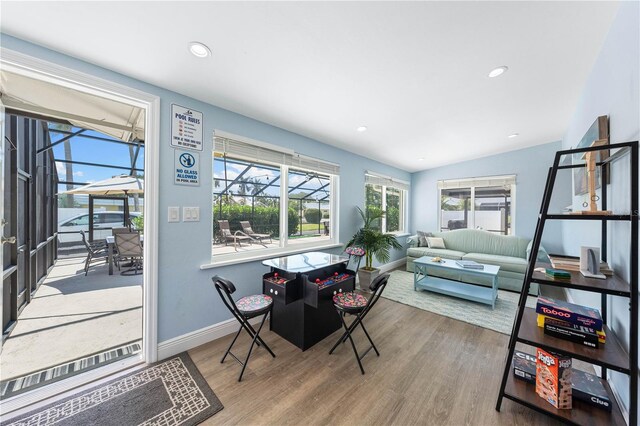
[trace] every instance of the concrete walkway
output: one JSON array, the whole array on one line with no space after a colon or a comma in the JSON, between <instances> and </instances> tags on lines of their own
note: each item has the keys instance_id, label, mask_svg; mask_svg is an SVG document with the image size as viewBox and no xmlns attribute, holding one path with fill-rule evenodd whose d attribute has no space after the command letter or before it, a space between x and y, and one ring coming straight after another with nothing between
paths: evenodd
<instances>
[{"instance_id":1,"label":"concrete walkway","mask_svg":"<svg viewBox=\"0 0 640 426\"><path fill-rule=\"evenodd\" d=\"M115 274L109 277L106 264L94 264L85 278L83 268L84 258L70 258L57 261L49 275L37 291L32 301L20 314L17 325L4 343L0 357L0 380L3 381L67 362L134 341L142 339L142 275L132 276L121 276L116 269Z\"/></svg>"}]
</instances>

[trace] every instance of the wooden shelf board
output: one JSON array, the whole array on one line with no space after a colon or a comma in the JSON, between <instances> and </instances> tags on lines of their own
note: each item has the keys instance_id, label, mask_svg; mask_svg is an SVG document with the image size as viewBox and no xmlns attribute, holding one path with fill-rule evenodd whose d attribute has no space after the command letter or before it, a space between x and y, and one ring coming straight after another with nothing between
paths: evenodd
<instances>
[{"instance_id":1,"label":"wooden shelf board","mask_svg":"<svg viewBox=\"0 0 640 426\"><path fill-rule=\"evenodd\" d=\"M508 377L505 389L505 397L522 404L530 408L550 415L561 421L573 424L586 426L613 425L626 425L625 421L620 408L615 399L612 391L607 382L601 381L608 393L612 403L612 412L608 412L604 410L589 405L580 401L573 401L573 408L570 410L561 410L554 407L535 393L535 385L516 378L513 374L513 365L511 365L511 370Z\"/></svg>"},{"instance_id":2,"label":"wooden shelf board","mask_svg":"<svg viewBox=\"0 0 640 426\"><path fill-rule=\"evenodd\" d=\"M569 271L572 279L566 280L554 279L541 272L534 271L532 277L532 281L540 284L557 286L577 289L586 291L602 293L629 297L631 293L630 286L627 282L616 276L609 276L605 279L586 278L581 272Z\"/></svg>"},{"instance_id":3,"label":"wooden shelf board","mask_svg":"<svg viewBox=\"0 0 640 426\"><path fill-rule=\"evenodd\" d=\"M632 216L628 214L624 215L615 214L607 215L589 215L567 214L548 214L545 219L556 220L606 220L623 221L627 221L631 220ZM632 217L637 218L637 216L635 215Z\"/></svg>"},{"instance_id":4,"label":"wooden shelf board","mask_svg":"<svg viewBox=\"0 0 640 426\"><path fill-rule=\"evenodd\" d=\"M537 314L534 308L525 308L517 338L520 342L540 347L544 349L563 353L586 362L595 364L628 374L630 371L629 357L612 330L605 325L606 343L597 348L592 348L576 343L546 335L542 327L537 327Z\"/></svg>"}]
</instances>

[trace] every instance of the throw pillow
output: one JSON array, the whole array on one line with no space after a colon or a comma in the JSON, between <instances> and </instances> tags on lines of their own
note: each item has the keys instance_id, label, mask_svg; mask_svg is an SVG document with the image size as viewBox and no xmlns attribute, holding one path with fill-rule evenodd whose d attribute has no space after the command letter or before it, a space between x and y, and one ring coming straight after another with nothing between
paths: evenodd
<instances>
[{"instance_id":1,"label":"throw pillow","mask_svg":"<svg viewBox=\"0 0 640 426\"><path fill-rule=\"evenodd\" d=\"M426 237L429 247L429 248L438 249L446 249L443 238L435 237Z\"/></svg>"},{"instance_id":2,"label":"throw pillow","mask_svg":"<svg viewBox=\"0 0 640 426\"><path fill-rule=\"evenodd\" d=\"M427 239L429 237L433 237L433 234L430 232L417 231L418 239L418 247L429 247Z\"/></svg>"}]
</instances>

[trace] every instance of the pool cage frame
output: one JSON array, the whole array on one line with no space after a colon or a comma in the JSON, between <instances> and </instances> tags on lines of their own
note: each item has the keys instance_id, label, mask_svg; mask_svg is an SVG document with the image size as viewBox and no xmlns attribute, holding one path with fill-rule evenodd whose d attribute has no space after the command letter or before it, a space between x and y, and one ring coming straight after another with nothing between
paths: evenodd
<instances>
[{"instance_id":1,"label":"pool cage frame","mask_svg":"<svg viewBox=\"0 0 640 426\"><path fill-rule=\"evenodd\" d=\"M215 180L227 184L219 191L215 190L216 186L214 183L214 191L213 195L214 209L213 219L214 223L214 240L221 243L219 229L216 220L228 219L223 216L223 206L222 197L226 198L226 204L232 204L234 197L251 198L251 215L242 219L249 220L253 225L255 216L256 200L265 199L280 200L280 195L262 195L269 188L281 181L281 170L279 166L272 166L253 161L243 160L221 156L224 167L224 178ZM295 169L289 169L287 174L292 175L306 176L304 180L299 184L287 187L288 202L297 202L298 205L296 209L299 222L297 233L288 235L289 238L298 238L304 236L302 227L305 208L305 204L316 203L319 211L330 202L330 193L328 189L331 184L331 177L314 172L306 172ZM253 168L263 170L270 170L279 174L265 184L251 180L247 180L246 176ZM239 185L260 185L261 187L253 192L249 193L233 194L232 187ZM329 235L330 231L329 221L321 217L317 230L319 235ZM234 164L245 168L233 179L228 179L228 164ZM320 186L316 188L304 188L308 183L314 179L320 180ZM301 197L289 197L296 190L306 190L310 192ZM254 232L263 232L259 225L254 227ZM320 197L315 194L322 193Z\"/></svg>"}]
</instances>

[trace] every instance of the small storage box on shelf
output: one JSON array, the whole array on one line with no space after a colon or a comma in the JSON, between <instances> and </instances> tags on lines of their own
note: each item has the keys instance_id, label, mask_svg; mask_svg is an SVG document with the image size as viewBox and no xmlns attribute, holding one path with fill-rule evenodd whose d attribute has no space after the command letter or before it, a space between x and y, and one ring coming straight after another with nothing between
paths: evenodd
<instances>
[{"instance_id":1,"label":"small storage box on shelf","mask_svg":"<svg viewBox=\"0 0 640 426\"><path fill-rule=\"evenodd\" d=\"M601 251L602 260L607 261L608 223L615 221L630 221L631 246L629 256L628 282L615 275L602 280L584 277L580 272L572 272L569 280L555 279L535 270L534 259L528 264L512 335L510 339L496 409L500 411L502 400L506 398L553 417L565 423L580 425L626 425L625 419L607 381L607 369L614 370L629 375L629 424L636 425L638 420L638 264L634 260L638 258L639 214L640 204L638 188L639 172L638 141L560 151L556 153L554 164L549 170L541 207L533 240L531 253L535 253L539 250L546 220L600 221ZM601 381L612 402L612 412L607 412L575 400L572 409L557 409L536 394L535 386L515 378L513 371L513 356L518 343L558 352L601 367ZM606 182L611 167L622 158L628 155L630 166L630 214L599 214L583 215L549 214L549 208L558 170L585 167L578 164L561 164L561 157L603 150L615 151L612 155L597 163L600 168L601 182ZM545 334L543 329L537 326L537 312L525 305L531 282L601 294L601 313L607 342L599 348L593 348ZM608 295L629 298L629 351L625 350L619 337L607 325ZM607 208L607 184L601 186L601 207L604 212Z\"/></svg>"},{"instance_id":2,"label":"small storage box on shelf","mask_svg":"<svg viewBox=\"0 0 640 426\"><path fill-rule=\"evenodd\" d=\"M302 276L304 292L304 303L317 309L319 301L327 301L331 302L334 295L343 292L349 292L355 289L355 273L346 269L346 265L342 264L336 268L327 268ZM323 283L330 279L327 285Z\"/></svg>"},{"instance_id":3,"label":"small storage box on shelf","mask_svg":"<svg viewBox=\"0 0 640 426\"><path fill-rule=\"evenodd\" d=\"M291 303L301 298L301 287L299 282L296 278L295 274L284 272L271 272L263 275L263 293L272 297L275 300L287 304Z\"/></svg>"}]
</instances>

